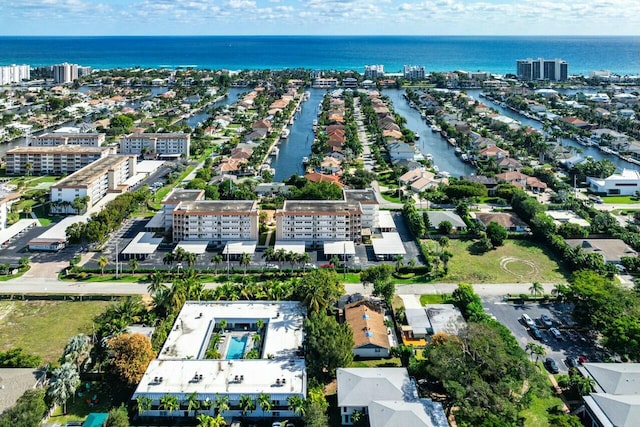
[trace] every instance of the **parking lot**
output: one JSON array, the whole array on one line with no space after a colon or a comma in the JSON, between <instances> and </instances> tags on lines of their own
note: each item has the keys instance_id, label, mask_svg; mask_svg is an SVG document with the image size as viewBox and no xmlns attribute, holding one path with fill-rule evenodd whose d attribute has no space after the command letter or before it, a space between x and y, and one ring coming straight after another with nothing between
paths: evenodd
<instances>
[{"instance_id":1,"label":"parking lot","mask_svg":"<svg viewBox=\"0 0 640 427\"><path fill-rule=\"evenodd\" d=\"M546 351L546 357L551 357L557 364L561 373L569 372L565 360L568 357L586 356L589 361L601 361L602 355L584 332L577 330L571 316L571 305L558 303L552 304L513 304L486 298L483 302L486 311L511 331L520 345L524 349L528 343L533 341L542 344ZM542 339L537 342L521 317L525 313L532 318L541 334ZM540 318L543 313L550 317L552 325L548 326L544 325ZM550 331L552 327L557 328L561 335L561 339L554 338Z\"/></svg>"}]
</instances>

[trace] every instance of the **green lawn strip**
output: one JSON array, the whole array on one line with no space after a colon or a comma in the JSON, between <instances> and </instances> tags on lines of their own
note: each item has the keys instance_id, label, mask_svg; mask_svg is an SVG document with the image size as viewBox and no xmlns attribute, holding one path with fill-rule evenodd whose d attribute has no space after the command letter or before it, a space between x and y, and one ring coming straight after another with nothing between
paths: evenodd
<instances>
[{"instance_id":1,"label":"green lawn strip","mask_svg":"<svg viewBox=\"0 0 640 427\"><path fill-rule=\"evenodd\" d=\"M424 294L420 296L420 301L421 305L432 304L450 304L454 302L451 298L451 294Z\"/></svg>"},{"instance_id":2,"label":"green lawn strip","mask_svg":"<svg viewBox=\"0 0 640 427\"><path fill-rule=\"evenodd\" d=\"M396 357L386 359L366 359L356 360L352 361L350 367L402 367L400 359Z\"/></svg>"},{"instance_id":3,"label":"green lawn strip","mask_svg":"<svg viewBox=\"0 0 640 427\"><path fill-rule=\"evenodd\" d=\"M605 204L639 204L640 202L640 201L637 197L633 196L603 196L602 199Z\"/></svg>"},{"instance_id":4,"label":"green lawn strip","mask_svg":"<svg viewBox=\"0 0 640 427\"><path fill-rule=\"evenodd\" d=\"M102 301L0 301L0 313L7 313L0 319L0 349L4 351L10 348L20 347L30 353L39 355L45 363L53 363L58 361L69 338L79 333L92 334L92 319L105 310L110 303Z\"/></svg>"},{"instance_id":5,"label":"green lawn strip","mask_svg":"<svg viewBox=\"0 0 640 427\"><path fill-rule=\"evenodd\" d=\"M387 201L393 203L402 203L402 201L400 199L400 198L394 196L390 196L384 193L383 192L382 197Z\"/></svg>"},{"instance_id":6,"label":"green lawn strip","mask_svg":"<svg viewBox=\"0 0 640 427\"><path fill-rule=\"evenodd\" d=\"M108 412L112 404L112 400L108 392L104 383L93 382L91 383L83 382L76 392L76 396L67 402L67 415L62 415L62 406L57 406L49 420L60 425L64 425L69 421L83 421L92 412ZM89 383L89 389L85 386Z\"/></svg>"},{"instance_id":7,"label":"green lawn strip","mask_svg":"<svg viewBox=\"0 0 640 427\"><path fill-rule=\"evenodd\" d=\"M449 262L449 273L439 281L457 283L461 282L474 283L530 283L534 281L545 282L556 282L561 283L567 280L568 274L557 262L549 250L537 243L526 240L507 240L503 246L485 253L477 254L473 251L474 240L466 240L450 239L448 249L454 255Z\"/></svg>"}]
</instances>

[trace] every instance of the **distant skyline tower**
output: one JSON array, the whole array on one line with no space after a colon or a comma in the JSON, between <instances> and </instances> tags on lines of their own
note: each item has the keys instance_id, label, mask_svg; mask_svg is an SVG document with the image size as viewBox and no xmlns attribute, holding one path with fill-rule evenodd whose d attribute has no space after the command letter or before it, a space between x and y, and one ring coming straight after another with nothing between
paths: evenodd
<instances>
[{"instance_id":1,"label":"distant skyline tower","mask_svg":"<svg viewBox=\"0 0 640 427\"><path fill-rule=\"evenodd\" d=\"M52 69L54 82L62 84L66 83L70 83L78 79L78 64L71 64L64 62L66 63L53 65Z\"/></svg>"},{"instance_id":2,"label":"distant skyline tower","mask_svg":"<svg viewBox=\"0 0 640 427\"><path fill-rule=\"evenodd\" d=\"M561 59L545 59L541 58L535 59L527 58L529 59L516 60L517 76L519 80L528 81L542 80L555 81L564 81L568 79L568 66L567 62Z\"/></svg>"}]
</instances>

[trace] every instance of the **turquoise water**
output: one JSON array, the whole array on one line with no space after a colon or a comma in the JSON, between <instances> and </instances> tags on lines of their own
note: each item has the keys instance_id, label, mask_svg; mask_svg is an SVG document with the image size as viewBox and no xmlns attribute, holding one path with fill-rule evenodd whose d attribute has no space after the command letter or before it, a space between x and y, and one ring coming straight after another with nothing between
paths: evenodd
<instances>
[{"instance_id":1,"label":"turquoise water","mask_svg":"<svg viewBox=\"0 0 640 427\"><path fill-rule=\"evenodd\" d=\"M248 339L248 334L240 337L232 336L230 340L225 359L228 360L235 360L243 358L247 343Z\"/></svg>"},{"instance_id":2,"label":"turquoise water","mask_svg":"<svg viewBox=\"0 0 640 427\"><path fill-rule=\"evenodd\" d=\"M0 37L0 65L16 63L34 66L68 62L99 68L136 67L167 67L192 66L215 69L276 69L293 68L351 70L363 72L366 64L382 64L388 72L400 71L405 64L424 65L428 71L479 70L503 74L516 72L516 60L530 57L561 58L568 62L570 74L587 74L591 70L607 69L620 74L638 74L640 67L640 38L633 36L604 37L600 36L200 36L100 37L22 37Z\"/></svg>"}]
</instances>

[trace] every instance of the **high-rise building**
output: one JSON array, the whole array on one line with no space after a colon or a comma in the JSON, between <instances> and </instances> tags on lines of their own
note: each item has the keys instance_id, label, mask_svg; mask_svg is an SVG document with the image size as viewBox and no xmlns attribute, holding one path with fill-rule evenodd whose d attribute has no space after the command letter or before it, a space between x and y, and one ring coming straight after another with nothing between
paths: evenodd
<instances>
[{"instance_id":1,"label":"high-rise building","mask_svg":"<svg viewBox=\"0 0 640 427\"><path fill-rule=\"evenodd\" d=\"M61 84L73 82L73 81L78 79L78 65L76 64L62 63L64 64L57 64L52 66L53 74L53 78L55 83L61 83Z\"/></svg>"},{"instance_id":2,"label":"high-rise building","mask_svg":"<svg viewBox=\"0 0 640 427\"><path fill-rule=\"evenodd\" d=\"M365 78L369 79L373 79L382 78L384 75L384 65L366 65L365 68Z\"/></svg>"},{"instance_id":3,"label":"high-rise building","mask_svg":"<svg viewBox=\"0 0 640 427\"><path fill-rule=\"evenodd\" d=\"M403 74L404 78L414 81L419 80L424 80L426 72L424 66L417 66L405 65Z\"/></svg>"},{"instance_id":4,"label":"high-rise building","mask_svg":"<svg viewBox=\"0 0 640 427\"><path fill-rule=\"evenodd\" d=\"M567 80L568 76L568 66L567 62L561 59L545 59L541 58L535 59L528 58L523 60L517 60L517 75L518 79L526 81L540 80L559 81Z\"/></svg>"},{"instance_id":5,"label":"high-rise building","mask_svg":"<svg viewBox=\"0 0 640 427\"><path fill-rule=\"evenodd\" d=\"M0 66L0 85L6 85L15 83L19 83L24 80L30 80L30 65L17 65L13 64L8 66Z\"/></svg>"}]
</instances>

